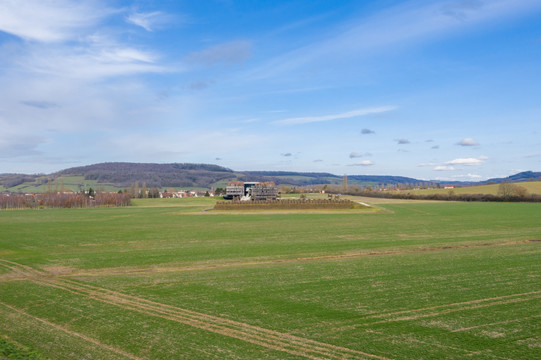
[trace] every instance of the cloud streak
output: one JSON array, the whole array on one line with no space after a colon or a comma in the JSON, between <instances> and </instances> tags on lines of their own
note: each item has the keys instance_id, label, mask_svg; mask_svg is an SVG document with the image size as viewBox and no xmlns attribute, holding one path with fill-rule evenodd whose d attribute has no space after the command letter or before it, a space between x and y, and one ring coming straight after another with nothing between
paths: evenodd
<instances>
[{"instance_id":1,"label":"cloud streak","mask_svg":"<svg viewBox=\"0 0 541 360\"><path fill-rule=\"evenodd\" d=\"M438 171L453 171L456 169L452 166L448 165L438 165L440 166L435 166L433 170Z\"/></svg>"},{"instance_id":2,"label":"cloud streak","mask_svg":"<svg viewBox=\"0 0 541 360\"><path fill-rule=\"evenodd\" d=\"M350 164L347 166L371 166L375 164L371 161L369 160L365 160L360 162Z\"/></svg>"},{"instance_id":3,"label":"cloud streak","mask_svg":"<svg viewBox=\"0 0 541 360\"><path fill-rule=\"evenodd\" d=\"M169 20L169 16L160 11L155 11L153 12L143 13L139 12L135 12L126 17L127 22L140 27L151 33L157 26L161 25Z\"/></svg>"},{"instance_id":4,"label":"cloud streak","mask_svg":"<svg viewBox=\"0 0 541 360\"><path fill-rule=\"evenodd\" d=\"M368 108L359 109L347 112L336 114L320 116L312 116L302 117L288 118L272 122L275 124L285 125L304 124L318 122L323 122L335 120L346 119L367 115L388 112L396 109L396 106L384 106L380 107Z\"/></svg>"},{"instance_id":5,"label":"cloud streak","mask_svg":"<svg viewBox=\"0 0 541 360\"><path fill-rule=\"evenodd\" d=\"M321 36L311 44L296 49L276 57L246 75L255 79L271 78L288 73L293 73L305 67L309 64L325 63L331 58L342 57L364 57L394 48L398 44L402 46L429 40L463 30L465 26L480 24L523 13L527 13L533 9L539 7L539 3L532 0L518 2L513 0L497 0L482 2L473 0L451 5L438 2L414 1L407 1L371 16L358 19L352 22L340 32L335 32L333 37Z\"/></svg>"},{"instance_id":6,"label":"cloud streak","mask_svg":"<svg viewBox=\"0 0 541 360\"><path fill-rule=\"evenodd\" d=\"M211 66L219 64L241 65L252 56L252 52L251 47L252 47L251 43L247 41L243 41L239 40L220 44L213 46L198 52L194 52L187 56L185 60L187 62L207 66Z\"/></svg>"},{"instance_id":7,"label":"cloud streak","mask_svg":"<svg viewBox=\"0 0 541 360\"><path fill-rule=\"evenodd\" d=\"M158 56L151 52L147 52L116 44L95 46L88 46L88 44L84 44L76 51L61 46L53 47L34 47L29 49L19 61L24 68L31 73L76 79L85 79L94 80L111 77L145 73L162 73L171 71L171 69L155 63Z\"/></svg>"},{"instance_id":8,"label":"cloud streak","mask_svg":"<svg viewBox=\"0 0 541 360\"><path fill-rule=\"evenodd\" d=\"M77 38L83 30L95 25L105 17L118 11L110 8L98 2L79 1L75 2L64 0L51 1L39 0L26 0L23 5L17 1L6 1L0 2L0 30L11 34L26 40L48 43L59 42Z\"/></svg>"},{"instance_id":9,"label":"cloud streak","mask_svg":"<svg viewBox=\"0 0 541 360\"><path fill-rule=\"evenodd\" d=\"M478 146L479 144L474 139L470 138L464 138L455 145L464 146Z\"/></svg>"},{"instance_id":10,"label":"cloud streak","mask_svg":"<svg viewBox=\"0 0 541 360\"><path fill-rule=\"evenodd\" d=\"M480 157L478 158L460 158L449 161L444 164L449 165L454 165L473 166L477 166L482 165L487 158L485 157Z\"/></svg>"},{"instance_id":11,"label":"cloud streak","mask_svg":"<svg viewBox=\"0 0 541 360\"><path fill-rule=\"evenodd\" d=\"M366 156L371 156L372 154L368 152L367 152L363 154L361 154L357 152L351 152L349 156L349 158L360 158Z\"/></svg>"},{"instance_id":12,"label":"cloud streak","mask_svg":"<svg viewBox=\"0 0 541 360\"><path fill-rule=\"evenodd\" d=\"M43 101L21 101L22 104L32 107L40 109L49 109L54 108L59 106L59 105L53 102Z\"/></svg>"}]
</instances>

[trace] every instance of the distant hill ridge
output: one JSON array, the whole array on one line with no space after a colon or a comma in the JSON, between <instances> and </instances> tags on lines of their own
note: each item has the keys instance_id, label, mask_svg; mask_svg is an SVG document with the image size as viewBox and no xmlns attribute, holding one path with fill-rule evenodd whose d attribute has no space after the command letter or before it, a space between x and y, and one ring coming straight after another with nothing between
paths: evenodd
<instances>
[{"instance_id":1,"label":"distant hill ridge","mask_svg":"<svg viewBox=\"0 0 541 360\"><path fill-rule=\"evenodd\" d=\"M524 181L537 180L541 180L541 172L525 171L524 171L508 177L504 178L495 178L484 181L481 183L490 183L488 182L500 183L506 181L519 182Z\"/></svg>"},{"instance_id":2,"label":"distant hill ridge","mask_svg":"<svg viewBox=\"0 0 541 360\"><path fill-rule=\"evenodd\" d=\"M266 171L236 171L214 164L172 163L165 164L151 163L108 162L70 168L47 175L0 174L0 185L7 189L25 183L38 181L47 182L47 178L55 178L63 176L83 176L85 180L94 180L99 183L112 184L119 188L129 187L136 182L140 184L144 183L149 187L166 188L170 187L193 188L210 188L225 184L229 181L273 181L279 185L306 186L324 184L342 184L343 176L320 172ZM388 184L413 184L430 182L434 183L472 185L476 184L499 183L506 181L524 181L541 178L541 172L526 171L504 178L495 178L480 182L458 182L426 181L402 176L372 175L348 175L348 184L353 185Z\"/></svg>"},{"instance_id":3,"label":"distant hill ridge","mask_svg":"<svg viewBox=\"0 0 541 360\"><path fill-rule=\"evenodd\" d=\"M232 170L217 165L207 164L173 163L167 164L143 163L111 162L109 163L102 163L66 169L53 174L53 176L76 175L80 175L84 176L86 180L95 180L101 183L110 183L120 187L126 187L130 186L136 182L145 183L150 187L209 187L214 183L234 176Z\"/></svg>"},{"instance_id":4,"label":"distant hill ridge","mask_svg":"<svg viewBox=\"0 0 541 360\"><path fill-rule=\"evenodd\" d=\"M209 187L222 180L239 181L273 181L277 184L285 184L299 186L322 184L340 184L344 177L328 173L312 172L272 171L250 171L236 172L232 170L218 165L210 164L172 163L168 164L112 162L110 163L102 163L66 169L53 174L53 176L82 175L88 180L95 180L101 183L111 183L121 187L131 186L134 182L146 183L148 187ZM347 177L350 182L367 182L393 184L421 182L417 179L397 176L376 176L355 175Z\"/></svg>"}]
</instances>

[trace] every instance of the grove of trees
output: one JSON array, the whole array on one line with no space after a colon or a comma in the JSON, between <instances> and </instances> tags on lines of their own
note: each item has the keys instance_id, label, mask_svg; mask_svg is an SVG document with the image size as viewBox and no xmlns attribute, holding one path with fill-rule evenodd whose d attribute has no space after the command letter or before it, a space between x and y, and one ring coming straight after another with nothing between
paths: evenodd
<instances>
[{"instance_id":1,"label":"grove of trees","mask_svg":"<svg viewBox=\"0 0 541 360\"><path fill-rule=\"evenodd\" d=\"M130 198L128 194L114 193L95 193L94 197L79 193L44 193L42 194L0 194L0 209L28 209L51 208L81 208L99 206L126 206L130 205Z\"/></svg>"}]
</instances>

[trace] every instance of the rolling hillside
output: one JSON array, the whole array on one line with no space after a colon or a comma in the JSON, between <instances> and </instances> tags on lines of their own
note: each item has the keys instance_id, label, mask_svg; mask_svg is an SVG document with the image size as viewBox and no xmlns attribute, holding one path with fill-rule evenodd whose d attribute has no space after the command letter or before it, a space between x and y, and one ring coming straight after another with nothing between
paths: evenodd
<instances>
[{"instance_id":1,"label":"rolling hillside","mask_svg":"<svg viewBox=\"0 0 541 360\"><path fill-rule=\"evenodd\" d=\"M26 174L0 174L0 191L19 192L41 192L62 189L76 191L91 188L109 191L117 191L128 187L137 182L141 184L145 183L147 187L166 188L174 188L207 189L214 187L225 187L229 181L272 181L279 185L300 186L305 186L327 184L341 185L344 177L328 173L311 173L276 171L236 171L213 164L196 164L176 163L166 164L144 163L110 162L70 168L51 174L30 175ZM348 186L372 186L382 184L391 185L424 183L431 182L435 183L439 181L425 181L407 177L395 176L361 175L348 175ZM507 178L492 179L478 183L453 183L461 186L497 183L504 181L525 181L541 178L541 172L533 172L529 171L516 174Z\"/></svg>"}]
</instances>

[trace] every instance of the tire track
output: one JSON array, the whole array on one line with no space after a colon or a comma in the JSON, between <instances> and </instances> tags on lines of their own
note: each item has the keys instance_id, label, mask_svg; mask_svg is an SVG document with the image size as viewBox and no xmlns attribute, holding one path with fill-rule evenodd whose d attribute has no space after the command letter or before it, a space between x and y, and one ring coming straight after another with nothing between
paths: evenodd
<instances>
[{"instance_id":1,"label":"tire track","mask_svg":"<svg viewBox=\"0 0 541 360\"><path fill-rule=\"evenodd\" d=\"M142 359L124 351L103 343L95 339L71 330L63 326L50 322L46 320L29 314L17 308L10 305L4 303L0 301L0 305L1 305L19 314L27 317L44 324L48 326L66 333L72 336L78 337L86 341L105 349L128 358L134 360L142 360Z\"/></svg>"},{"instance_id":2,"label":"tire track","mask_svg":"<svg viewBox=\"0 0 541 360\"><path fill-rule=\"evenodd\" d=\"M27 266L4 260L0 260L0 265L6 267L20 275L27 275L26 279L40 285L50 286L67 291L91 299L118 306L124 309L136 311L144 314L158 317L241 340L275 350L286 352L297 356L301 356L311 359L369 359L390 360L389 358L304 338L232 320L160 303L87 284L79 283L68 279L54 277Z\"/></svg>"},{"instance_id":3,"label":"tire track","mask_svg":"<svg viewBox=\"0 0 541 360\"><path fill-rule=\"evenodd\" d=\"M535 315L531 316L517 319L513 319L501 321L490 323L482 324L468 327L464 327L452 330L450 331L453 332L460 332L467 331L484 327L511 323L518 322L535 318L540 318L541 316L541 315Z\"/></svg>"},{"instance_id":4,"label":"tire track","mask_svg":"<svg viewBox=\"0 0 541 360\"><path fill-rule=\"evenodd\" d=\"M541 290L523 293L513 294L487 298L473 300L448 304L434 306L416 309L406 310L372 315L369 317L375 318L379 318L392 317L398 315L402 315L422 312L441 309L446 310L453 307L461 307L458 309L468 309L467 305L472 305L474 306L479 304L490 303L486 305L489 306L492 304L497 304L502 303L501 300L503 300L532 295L541 295ZM517 299L520 300L529 300L540 296L533 296L535 297L524 299Z\"/></svg>"},{"instance_id":5,"label":"tire track","mask_svg":"<svg viewBox=\"0 0 541 360\"><path fill-rule=\"evenodd\" d=\"M57 276L82 277L94 277L116 275L144 273L168 273L190 271L201 271L225 268L231 268L294 263L298 262L327 261L340 260L358 258L369 256L380 256L409 254L423 252L449 251L463 249L487 247L508 246L531 243L541 243L540 240L518 240L514 241L508 241L488 243L460 244L455 244L421 248L390 250L370 251L331 255L315 256L308 256L295 258L243 261L244 262L221 263L208 264L188 266L167 267L127 268L108 268L81 270L75 269L71 269L58 273Z\"/></svg>"},{"instance_id":6,"label":"tire track","mask_svg":"<svg viewBox=\"0 0 541 360\"><path fill-rule=\"evenodd\" d=\"M448 309L436 312L416 314L408 316L404 316L400 317L383 320L359 325L359 326L363 326L375 324L393 322L414 320L422 318L433 317L451 313L456 312L471 310L493 306L497 305L501 305L522 302L530 301L541 298L541 295L524 298L518 298L502 301L497 301L489 303L475 305L453 309Z\"/></svg>"}]
</instances>

